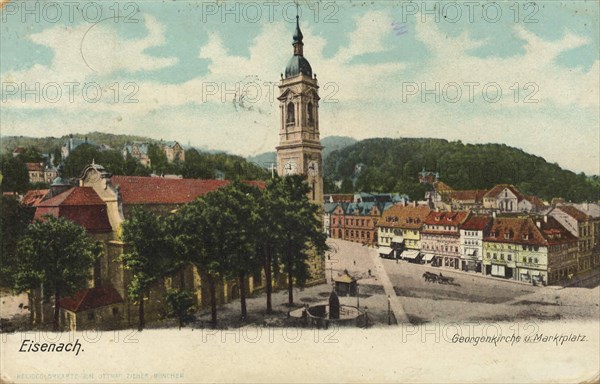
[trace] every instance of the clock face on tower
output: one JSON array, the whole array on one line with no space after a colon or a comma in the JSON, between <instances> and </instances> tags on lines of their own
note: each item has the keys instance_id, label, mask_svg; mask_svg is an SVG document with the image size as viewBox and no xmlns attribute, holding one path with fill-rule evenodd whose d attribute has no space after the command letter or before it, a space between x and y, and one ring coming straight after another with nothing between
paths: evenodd
<instances>
[{"instance_id":1,"label":"clock face on tower","mask_svg":"<svg viewBox=\"0 0 600 384\"><path fill-rule=\"evenodd\" d=\"M288 176L291 175L295 175L298 171L297 163L295 161L289 160L291 161L287 161L284 165L284 175Z\"/></svg>"},{"instance_id":2,"label":"clock face on tower","mask_svg":"<svg viewBox=\"0 0 600 384\"><path fill-rule=\"evenodd\" d=\"M318 161L314 160L310 160L308 164L308 171L309 175L314 177L318 176L319 172L319 165Z\"/></svg>"}]
</instances>

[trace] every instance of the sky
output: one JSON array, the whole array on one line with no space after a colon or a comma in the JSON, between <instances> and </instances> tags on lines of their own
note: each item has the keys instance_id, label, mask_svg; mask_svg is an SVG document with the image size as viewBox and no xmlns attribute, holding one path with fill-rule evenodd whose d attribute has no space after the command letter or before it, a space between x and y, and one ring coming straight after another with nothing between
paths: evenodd
<instances>
[{"instance_id":1,"label":"sky","mask_svg":"<svg viewBox=\"0 0 600 384\"><path fill-rule=\"evenodd\" d=\"M318 77L321 99L319 109L321 137L340 135L362 139L374 137L431 137L473 143L503 143L542 157L572 171L600 175L599 6L598 1L520 1L414 1L299 1L299 10L305 55ZM0 46L0 135L53 136L94 131L140 135L248 156L274 150L278 140L278 100L280 75L293 54L291 43L295 26L296 6L292 1L206 2L196 1L46 2L2 0Z\"/></svg>"}]
</instances>

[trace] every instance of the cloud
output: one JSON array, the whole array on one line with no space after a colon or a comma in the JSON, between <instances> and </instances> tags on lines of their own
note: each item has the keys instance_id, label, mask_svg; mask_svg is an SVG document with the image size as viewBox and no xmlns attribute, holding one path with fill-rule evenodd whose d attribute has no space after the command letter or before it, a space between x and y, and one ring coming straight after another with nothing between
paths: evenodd
<instances>
[{"instance_id":1,"label":"cloud","mask_svg":"<svg viewBox=\"0 0 600 384\"><path fill-rule=\"evenodd\" d=\"M327 39L309 25L303 27L305 54L319 78L321 99L320 114L322 136L349 135L359 138L379 136L440 137L468 142L500 142L519 147L576 170L597 173L598 147L598 100L597 75L600 71L598 60L589 70L562 67L555 61L558 56L590 43L586 38L569 31L557 40L546 40L519 25L509 32L524 42L524 54L504 58L473 56L473 50L487 46L492 41L475 39L467 32L454 37L443 33L435 22L415 24L415 38L427 49L427 55L417 64L398 61L395 55L387 55L391 47L386 40L393 33L391 17L387 13L372 11L355 17L353 29L347 33L348 41L333 54L324 55ZM276 82L292 54L289 38L293 32L287 23L265 23L250 44L246 56L230 50L220 34L209 31L208 38L198 51L197 58L208 62L208 71L182 83L168 85L152 79L152 71L167 68L177 69L177 58L154 57L146 53L148 49L166 44L165 27L151 16L145 16L147 35L138 39L122 39L111 25L54 27L31 36L32 41L52 48L54 56L50 66L37 65L27 71L3 73L1 77L21 81L105 81L108 99L93 104L78 98L74 104L65 99L58 103L22 103L16 99L2 104L3 134L61 134L84 131L85 124L93 125L89 130L142 134L157 138L171 138L245 155L272 150L277 143L278 115ZM498 83L505 94L499 103L469 102L465 94L460 103L422 103L419 96L403 103L401 96L401 84L408 79L429 84L455 82ZM122 103L125 92L122 88L119 102L112 102L109 80L114 74L148 72L148 80L137 83L136 104ZM260 100L240 106L232 100L257 85L261 93ZM521 101L531 92L522 88L527 83L536 83L538 104L526 104ZM44 119L18 112L33 109L46 110ZM511 87L517 82L520 86L520 103L514 103ZM366 64L361 58L366 55L388 58ZM84 35L82 50L91 70L82 59L79 44ZM564 140L565 129L572 130L571 140ZM586 117L577 121L577 112Z\"/></svg>"}]
</instances>

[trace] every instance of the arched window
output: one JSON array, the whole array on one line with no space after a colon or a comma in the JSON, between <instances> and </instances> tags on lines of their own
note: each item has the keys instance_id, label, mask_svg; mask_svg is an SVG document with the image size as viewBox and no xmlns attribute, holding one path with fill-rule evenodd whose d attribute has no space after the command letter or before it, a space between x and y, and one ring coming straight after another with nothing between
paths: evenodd
<instances>
[{"instance_id":1,"label":"arched window","mask_svg":"<svg viewBox=\"0 0 600 384\"><path fill-rule=\"evenodd\" d=\"M307 118L309 126L314 124L313 109L313 104L309 102L307 106Z\"/></svg>"},{"instance_id":2,"label":"arched window","mask_svg":"<svg viewBox=\"0 0 600 384\"><path fill-rule=\"evenodd\" d=\"M295 123L295 115L294 110L295 108L293 103L291 101L287 106L287 119L286 123L288 124L292 124Z\"/></svg>"}]
</instances>

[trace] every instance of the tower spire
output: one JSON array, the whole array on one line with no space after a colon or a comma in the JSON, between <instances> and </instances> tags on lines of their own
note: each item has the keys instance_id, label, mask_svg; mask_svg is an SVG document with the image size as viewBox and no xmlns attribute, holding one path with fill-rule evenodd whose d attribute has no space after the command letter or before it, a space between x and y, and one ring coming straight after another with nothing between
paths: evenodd
<instances>
[{"instance_id":1,"label":"tower spire","mask_svg":"<svg viewBox=\"0 0 600 384\"><path fill-rule=\"evenodd\" d=\"M296 28L293 36L293 40L292 44L294 48L294 55L301 56L303 56L303 35L300 29L299 22L299 12L298 3L296 3L297 10L296 21Z\"/></svg>"}]
</instances>

